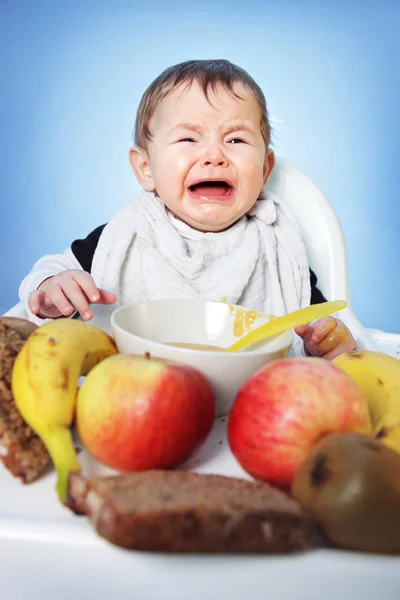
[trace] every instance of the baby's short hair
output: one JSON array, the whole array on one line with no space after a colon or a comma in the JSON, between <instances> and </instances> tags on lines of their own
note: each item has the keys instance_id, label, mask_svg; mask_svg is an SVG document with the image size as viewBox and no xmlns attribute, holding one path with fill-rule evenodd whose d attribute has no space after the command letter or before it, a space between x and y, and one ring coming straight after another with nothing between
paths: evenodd
<instances>
[{"instance_id":1,"label":"baby's short hair","mask_svg":"<svg viewBox=\"0 0 400 600\"><path fill-rule=\"evenodd\" d=\"M259 104L261 111L261 132L267 148L270 144L271 130L264 94L261 89L251 76L243 69L226 60L190 60L170 67L163 71L147 88L141 99L136 116L134 141L137 146L145 148L147 141L152 140L149 125L151 119L159 102L163 99L178 86L185 85L189 86L196 81L202 89L207 99L209 88L214 92L220 84L233 95L240 98L238 94L234 92L234 83L239 82L251 90Z\"/></svg>"}]
</instances>

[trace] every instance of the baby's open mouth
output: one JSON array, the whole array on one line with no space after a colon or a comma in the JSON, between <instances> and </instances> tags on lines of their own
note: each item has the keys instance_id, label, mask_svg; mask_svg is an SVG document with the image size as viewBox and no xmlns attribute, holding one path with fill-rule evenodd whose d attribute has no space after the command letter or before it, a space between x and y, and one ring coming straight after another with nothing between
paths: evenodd
<instances>
[{"instance_id":1,"label":"baby's open mouth","mask_svg":"<svg viewBox=\"0 0 400 600\"><path fill-rule=\"evenodd\" d=\"M227 181L221 180L206 180L190 185L188 189L192 197L203 198L208 198L212 199L225 198L230 196L234 193L234 189Z\"/></svg>"}]
</instances>

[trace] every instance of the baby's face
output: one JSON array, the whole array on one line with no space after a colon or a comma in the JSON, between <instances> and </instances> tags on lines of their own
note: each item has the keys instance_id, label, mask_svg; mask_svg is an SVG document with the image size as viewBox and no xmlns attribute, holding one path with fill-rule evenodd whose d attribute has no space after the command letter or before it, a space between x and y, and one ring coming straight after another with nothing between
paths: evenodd
<instances>
[{"instance_id":1,"label":"baby's face","mask_svg":"<svg viewBox=\"0 0 400 600\"><path fill-rule=\"evenodd\" d=\"M198 84L194 82L188 89L180 88L169 94L159 105L150 123L152 138L148 145L146 175L140 182L149 191L156 191L163 202L174 215L192 227L201 231L217 232L226 229L251 209L263 188L274 165L274 156L271 150L267 150L261 131L261 111L256 99L250 90L239 83L235 85L235 90L243 99L235 98L221 86L216 93L210 92L210 103Z\"/></svg>"}]
</instances>

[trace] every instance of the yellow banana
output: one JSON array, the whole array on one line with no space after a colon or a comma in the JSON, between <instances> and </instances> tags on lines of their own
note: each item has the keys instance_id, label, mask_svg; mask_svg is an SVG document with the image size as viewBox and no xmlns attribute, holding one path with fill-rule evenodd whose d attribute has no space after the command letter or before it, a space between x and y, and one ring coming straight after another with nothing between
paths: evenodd
<instances>
[{"instance_id":1,"label":"yellow banana","mask_svg":"<svg viewBox=\"0 0 400 600\"><path fill-rule=\"evenodd\" d=\"M74 419L77 390L79 377L87 374L97 363L118 352L111 337L103 331L83 321L61 318L44 325L33 332L18 355L12 373L12 389L17 407L24 419L43 441L54 463L58 477L56 489L60 499L64 504L67 500L68 476L71 471L79 471L80 467L72 439L71 428Z\"/></svg>"},{"instance_id":2,"label":"yellow banana","mask_svg":"<svg viewBox=\"0 0 400 600\"><path fill-rule=\"evenodd\" d=\"M352 378L367 398L374 434L383 442L394 449L400 452L400 360L383 353L365 350L340 355L332 361Z\"/></svg>"},{"instance_id":3,"label":"yellow banana","mask_svg":"<svg viewBox=\"0 0 400 600\"><path fill-rule=\"evenodd\" d=\"M382 421L378 423L376 436L379 439L394 450L400 452L400 420L399 416L396 425L389 425L392 419L390 414L387 419L382 419Z\"/></svg>"}]
</instances>

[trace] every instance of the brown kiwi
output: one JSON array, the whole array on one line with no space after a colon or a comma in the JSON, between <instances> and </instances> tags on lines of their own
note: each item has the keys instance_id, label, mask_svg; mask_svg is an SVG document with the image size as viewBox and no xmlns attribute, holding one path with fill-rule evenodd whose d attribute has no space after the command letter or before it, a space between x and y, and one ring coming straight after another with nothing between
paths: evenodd
<instances>
[{"instance_id":1,"label":"brown kiwi","mask_svg":"<svg viewBox=\"0 0 400 600\"><path fill-rule=\"evenodd\" d=\"M395 554L400 553L400 455L376 439L360 434L332 434L322 439L311 451L296 473L292 486L292 493L302 506L319 520L327 538L337 546L346 549L370 552Z\"/></svg>"}]
</instances>

